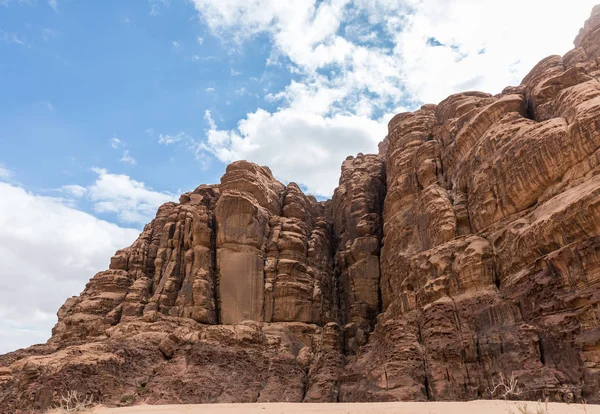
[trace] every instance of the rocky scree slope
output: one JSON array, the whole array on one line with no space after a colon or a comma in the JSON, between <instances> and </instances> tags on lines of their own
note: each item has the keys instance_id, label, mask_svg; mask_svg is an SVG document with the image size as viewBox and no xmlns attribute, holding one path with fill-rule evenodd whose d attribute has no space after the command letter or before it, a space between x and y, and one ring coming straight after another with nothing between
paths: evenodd
<instances>
[{"instance_id":1,"label":"rocky scree slope","mask_svg":"<svg viewBox=\"0 0 600 414\"><path fill-rule=\"evenodd\" d=\"M331 200L320 202L304 194L296 184L285 185L274 179L269 169L242 160L229 165L219 185L203 185L181 196L179 203L164 204L133 245L114 254L109 269L94 276L80 296L68 299L58 312L58 321L49 342L0 356L0 413L46 409L71 389L109 405L145 402L153 404L208 402L458 400L498 397L489 392L501 375L517 379L523 399L600 402L600 9L598 5L575 40L575 48L564 56L550 56L538 64L518 87L509 87L496 97L476 91L452 95L438 105L426 105L416 112L396 115L389 123L389 135L380 145L380 154L348 157L342 166L341 181Z\"/></svg>"}]
</instances>

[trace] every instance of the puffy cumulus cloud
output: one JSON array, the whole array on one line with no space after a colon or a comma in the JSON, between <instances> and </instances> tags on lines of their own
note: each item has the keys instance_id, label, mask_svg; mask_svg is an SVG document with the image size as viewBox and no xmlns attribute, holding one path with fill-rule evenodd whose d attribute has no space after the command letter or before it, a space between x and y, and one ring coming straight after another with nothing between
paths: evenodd
<instances>
[{"instance_id":1,"label":"puffy cumulus cloud","mask_svg":"<svg viewBox=\"0 0 600 414\"><path fill-rule=\"evenodd\" d=\"M0 261L2 268L0 275L0 354L36 343L44 342L49 338L51 329L56 321L56 312L66 298L80 293L89 279L97 272L108 267L109 259L115 251L132 243L139 234L137 229L123 228L67 206L58 199L33 194L19 187L0 182Z\"/></svg>"},{"instance_id":2,"label":"puffy cumulus cloud","mask_svg":"<svg viewBox=\"0 0 600 414\"><path fill-rule=\"evenodd\" d=\"M317 3L266 1L240 2L232 1L219 3L201 0L195 0L195 5L210 28L225 41L240 43L262 32L268 32L273 38L274 49L267 64L277 65L282 57L291 61L295 79L281 91L267 95L266 99L281 106L273 114L260 109L250 113L238 123L235 130L219 130L208 115L207 140L199 147L212 153L223 162L245 159L270 166L279 179L298 182L317 195L329 196L338 183L341 162L349 155L361 152L373 152L386 133L386 120L380 116L395 109L400 110L403 93L397 64L392 56L383 47L361 45L339 34L345 24L360 20L362 16L348 0L334 0ZM376 37L376 32L360 35L363 41Z\"/></svg>"},{"instance_id":3,"label":"puffy cumulus cloud","mask_svg":"<svg viewBox=\"0 0 600 414\"><path fill-rule=\"evenodd\" d=\"M338 0L291 2L281 2L277 0L228 1L192 0L203 19L215 34L226 40L241 42L260 33L267 33L272 37L276 56L288 57L301 74L309 76L321 69L336 67L333 81L343 79L339 84L353 83L375 94L374 100L387 93L398 99L412 99L419 102L439 101L449 94L473 86L495 94L508 84L516 84L540 60L550 54L563 54L571 48L573 39L597 0L580 0L565 7L549 7L546 0L519 1L471 0Z\"/></svg>"},{"instance_id":4,"label":"puffy cumulus cloud","mask_svg":"<svg viewBox=\"0 0 600 414\"><path fill-rule=\"evenodd\" d=\"M277 96L293 101L299 98L305 102L323 89L329 95L328 106L310 107L310 112L354 112L355 108L350 101L360 101L362 97L368 96L373 107L380 108L398 104L402 98L401 75L398 71L398 64L391 53L392 48L374 44L359 44L350 38L356 30L343 30L349 25L362 28L368 24L363 5L344 0L283 2L275 0L256 0L248 1L234 0L219 2L208 0L192 0L208 27L224 41L240 43L260 33L267 33L272 37L274 50L268 60L269 64L278 64L279 59L288 58L292 65L291 71L298 76L299 82L293 82ZM366 37L377 37L378 31L370 30ZM304 92L299 88L306 85ZM352 34L346 37L345 32Z\"/></svg>"},{"instance_id":5,"label":"puffy cumulus cloud","mask_svg":"<svg viewBox=\"0 0 600 414\"><path fill-rule=\"evenodd\" d=\"M103 169L94 169L98 176L94 183L87 187L73 184L63 186L59 189L60 197L51 197L34 194L18 186L0 181L0 260L4 268L0 275L0 334L4 340L0 344L1 353L47 340L56 321L55 314L66 298L80 293L88 279L97 272L108 267L109 259L115 251L132 243L139 234L139 230L120 226L99 219L74 207L82 201L89 201L96 212L114 214L119 221L141 225L151 220L160 204L175 199L171 193L154 191L143 183L122 174L112 174Z\"/></svg>"},{"instance_id":6,"label":"puffy cumulus cloud","mask_svg":"<svg viewBox=\"0 0 600 414\"><path fill-rule=\"evenodd\" d=\"M87 188L84 187L79 185L65 185L60 188L60 191L64 193L68 196L76 198L80 198L84 196L87 192Z\"/></svg>"},{"instance_id":7,"label":"puffy cumulus cloud","mask_svg":"<svg viewBox=\"0 0 600 414\"><path fill-rule=\"evenodd\" d=\"M239 122L237 131L218 130L209 111L205 115L208 126L206 143L200 144L223 162L230 162L240 158L249 159L262 165L267 165L277 172L277 177L287 182L295 181L305 185L310 193L327 196L338 185L341 161L349 154L355 154L362 151L369 152L377 151L378 138L385 135L386 125L366 117L338 115L327 117L287 109L272 113L262 110L258 110ZM345 154L338 150L342 141Z\"/></svg>"},{"instance_id":8,"label":"puffy cumulus cloud","mask_svg":"<svg viewBox=\"0 0 600 414\"><path fill-rule=\"evenodd\" d=\"M492 0L461 0L449 2L442 0L409 0L410 12L406 14L403 25L399 27L386 27L386 34L394 39L394 54L398 59L407 93L419 101L436 103L450 94L466 90L481 90L492 93L499 93L505 86L519 84L521 80L535 64L548 55L565 53L573 47L572 42L597 0L582 0L571 2L566 7L550 6L545 0L532 0L525 2L517 0L507 0L500 2Z\"/></svg>"},{"instance_id":9,"label":"puffy cumulus cloud","mask_svg":"<svg viewBox=\"0 0 600 414\"><path fill-rule=\"evenodd\" d=\"M120 221L126 223L145 224L154 217L157 209L163 203L176 200L176 196L172 193L155 191L148 187L143 182L137 181L124 174L113 174L104 169L92 169L99 175L95 183L88 187L86 193L93 206L94 211L98 213L108 213L115 214Z\"/></svg>"},{"instance_id":10,"label":"puffy cumulus cloud","mask_svg":"<svg viewBox=\"0 0 600 414\"><path fill-rule=\"evenodd\" d=\"M281 106L271 114L259 108L249 113L232 130L219 130L209 118L206 139L198 148L215 154L222 162L244 158L269 165L278 178L296 181L321 195L331 195L336 181L341 160L358 151L372 151L375 142L385 138L385 124L393 113L405 108L414 109L423 103L436 103L453 93L473 89L498 94L505 86L517 84L538 61L548 55L565 53L596 0L581 0L566 7L549 7L545 0L518 1L470 0L337 0L284 2L277 0L190 0L210 30L224 42L242 49L242 43L264 34L271 38L272 50L265 64L289 67L292 79L282 90L267 94L265 98ZM324 183L318 170L332 172L336 178ZM280 162L276 156L282 149L287 159Z\"/></svg>"}]
</instances>

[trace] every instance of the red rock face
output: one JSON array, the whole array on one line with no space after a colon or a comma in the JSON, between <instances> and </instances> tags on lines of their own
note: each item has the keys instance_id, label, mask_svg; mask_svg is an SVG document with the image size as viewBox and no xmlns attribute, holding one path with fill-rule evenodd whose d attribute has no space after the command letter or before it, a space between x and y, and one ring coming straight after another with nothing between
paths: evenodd
<instances>
[{"instance_id":1,"label":"red rock face","mask_svg":"<svg viewBox=\"0 0 600 414\"><path fill-rule=\"evenodd\" d=\"M340 390L340 400L458 400L488 397L493 381L514 375L523 392L518 398L598 401L600 341L598 318L600 291L596 275L600 275L600 157L600 100L597 58L600 51L600 10L598 6L575 42L578 48L563 57L551 56L537 65L518 88L508 88L497 97L474 92L453 95L436 106L428 105L413 113L396 115L389 125L389 146L386 153L387 187L383 213L384 233L380 264L384 310L368 343L349 361Z\"/></svg>"},{"instance_id":2,"label":"red rock face","mask_svg":"<svg viewBox=\"0 0 600 414\"><path fill-rule=\"evenodd\" d=\"M439 104L394 116L377 155L357 155L344 161L339 185L330 201L321 202L304 194L296 184L280 184L268 169L242 160L229 165L219 185L203 185L161 208L133 245L116 253L108 270L94 275L80 296L68 299L58 312L59 320L48 343L0 356L0 413L46 409L71 389L109 405L126 402L171 403L301 401L461 400L498 397L489 393L501 376L518 380L519 398L600 402L600 96L600 7L596 7L575 41L576 48L563 57L552 56L539 63L518 87L510 87L496 97L475 91L453 95Z\"/></svg>"},{"instance_id":3,"label":"red rock face","mask_svg":"<svg viewBox=\"0 0 600 414\"><path fill-rule=\"evenodd\" d=\"M373 329L376 317L381 311L382 306L379 287L380 275L379 261L382 232L382 210L386 187L385 182L384 160L381 156L359 154L356 158L348 157L342 165L340 184L335 191L332 201L332 213L333 227L337 247L336 258L338 287L338 295L341 309L339 321L344 327L345 349L350 354L366 343L369 334Z\"/></svg>"}]
</instances>

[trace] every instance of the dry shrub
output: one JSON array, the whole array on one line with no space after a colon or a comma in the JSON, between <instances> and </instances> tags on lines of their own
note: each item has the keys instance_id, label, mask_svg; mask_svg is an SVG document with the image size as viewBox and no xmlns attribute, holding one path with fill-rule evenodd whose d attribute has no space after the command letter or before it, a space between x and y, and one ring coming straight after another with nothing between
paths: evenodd
<instances>
[{"instance_id":1,"label":"dry shrub","mask_svg":"<svg viewBox=\"0 0 600 414\"><path fill-rule=\"evenodd\" d=\"M506 379L502 373L500 372L498 382L492 378L492 387L489 391L492 398L501 398L506 400L510 398L508 397L519 396L522 392L518 385L518 381L512 373L510 378Z\"/></svg>"},{"instance_id":2,"label":"dry shrub","mask_svg":"<svg viewBox=\"0 0 600 414\"><path fill-rule=\"evenodd\" d=\"M79 413L84 412L88 412L94 405L92 396L87 397L79 394L75 391L69 391L66 395L62 396L59 405L54 408L53 413L64 414Z\"/></svg>"}]
</instances>

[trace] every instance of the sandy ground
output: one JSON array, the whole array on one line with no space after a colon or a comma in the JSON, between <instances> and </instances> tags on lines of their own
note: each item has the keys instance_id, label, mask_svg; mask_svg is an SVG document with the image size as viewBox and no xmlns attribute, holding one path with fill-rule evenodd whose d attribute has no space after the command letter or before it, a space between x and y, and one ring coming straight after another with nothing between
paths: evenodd
<instances>
[{"instance_id":1,"label":"sandy ground","mask_svg":"<svg viewBox=\"0 0 600 414\"><path fill-rule=\"evenodd\" d=\"M275 403L261 404L217 404L152 406L146 405L123 408L98 408L92 411L96 414L144 414L148 413L171 414L237 414L241 413L260 414L279 414L283 413L296 414L316 414L320 413L333 414L469 414L526 414L600 414L600 405L563 404L549 403L546 410L546 405L535 402L520 403L521 410L526 403L526 411L519 410L516 402L494 401L473 401L471 402L383 403L355 403L321 404Z\"/></svg>"}]
</instances>

